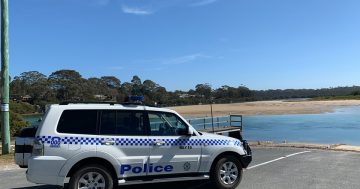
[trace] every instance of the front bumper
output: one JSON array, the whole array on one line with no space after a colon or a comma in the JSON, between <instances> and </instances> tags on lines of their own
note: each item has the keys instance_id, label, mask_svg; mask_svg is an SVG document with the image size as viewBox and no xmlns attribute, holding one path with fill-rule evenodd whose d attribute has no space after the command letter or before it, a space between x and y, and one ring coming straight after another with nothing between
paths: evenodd
<instances>
[{"instance_id":1,"label":"front bumper","mask_svg":"<svg viewBox=\"0 0 360 189\"><path fill-rule=\"evenodd\" d=\"M243 166L243 168L247 168L250 163L251 163L252 159L252 153L251 149L246 140L244 140L243 142L242 140L244 150L246 150L246 154L241 156L241 159L240 160Z\"/></svg>"}]
</instances>

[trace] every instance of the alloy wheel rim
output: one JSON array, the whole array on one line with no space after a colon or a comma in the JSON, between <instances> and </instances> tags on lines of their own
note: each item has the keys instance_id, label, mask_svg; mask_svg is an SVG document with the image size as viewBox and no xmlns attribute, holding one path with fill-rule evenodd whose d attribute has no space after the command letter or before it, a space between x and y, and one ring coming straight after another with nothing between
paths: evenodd
<instances>
[{"instance_id":1,"label":"alloy wheel rim","mask_svg":"<svg viewBox=\"0 0 360 189\"><path fill-rule=\"evenodd\" d=\"M238 176L238 169L235 163L229 161L229 162L224 162L220 168L219 175L221 180L225 185L229 185L234 183L237 180Z\"/></svg>"},{"instance_id":2,"label":"alloy wheel rim","mask_svg":"<svg viewBox=\"0 0 360 189\"><path fill-rule=\"evenodd\" d=\"M105 189L105 179L103 175L97 172L88 172L84 174L83 174L80 178L78 182L78 189Z\"/></svg>"}]
</instances>

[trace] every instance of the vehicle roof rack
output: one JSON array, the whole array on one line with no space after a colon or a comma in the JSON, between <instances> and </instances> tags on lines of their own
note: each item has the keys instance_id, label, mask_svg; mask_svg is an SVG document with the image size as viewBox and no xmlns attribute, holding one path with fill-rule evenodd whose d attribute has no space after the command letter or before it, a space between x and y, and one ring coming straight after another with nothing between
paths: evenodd
<instances>
[{"instance_id":1,"label":"vehicle roof rack","mask_svg":"<svg viewBox=\"0 0 360 189\"><path fill-rule=\"evenodd\" d=\"M65 102L60 102L59 105L77 104L111 104L109 105L119 104L118 102L112 101L63 101Z\"/></svg>"},{"instance_id":2,"label":"vehicle roof rack","mask_svg":"<svg viewBox=\"0 0 360 189\"><path fill-rule=\"evenodd\" d=\"M126 106L137 105L145 105L143 104L144 100L144 97L142 96L127 96L124 101L126 102L119 102L121 103L114 101L66 101L58 103L61 105L76 104L108 104L112 105L119 104Z\"/></svg>"},{"instance_id":3,"label":"vehicle roof rack","mask_svg":"<svg viewBox=\"0 0 360 189\"><path fill-rule=\"evenodd\" d=\"M126 106L135 105L141 105L139 106L143 105L144 105L144 104L137 102L123 102L119 104Z\"/></svg>"}]
</instances>

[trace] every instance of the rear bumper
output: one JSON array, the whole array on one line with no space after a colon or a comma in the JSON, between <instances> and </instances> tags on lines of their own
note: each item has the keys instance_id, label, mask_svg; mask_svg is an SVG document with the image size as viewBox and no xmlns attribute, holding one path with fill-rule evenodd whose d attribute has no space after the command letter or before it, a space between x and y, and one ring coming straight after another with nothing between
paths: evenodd
<instances>
[{"instance_id":1,"label":"rear bumper","mask_svg":"<svg viewBox=\"0 0 360 189\"><path fill-rule=\"evenodd\" d=\"M29 182L40 184L58 185L63 186L65 178L60 176L58 174L60 170L64 164L66 160L60 157L54 156L40 156L36 157L31 157L28 162L28 169L26 172L26 177Z\"/></svg>"},{"instance_id":2,"label":"rear bumper","mask_svg":"<svg viewBox=\"0 0 360 189\"><path fill-rule=\"evenodd\" d=\"M246 140L243 140L245 141L241 141L243 142L243 146L246 151L246 154L241 156L241 159L240 160L243 166L243 168L247 168L250 163L251 163L252 159L252 153L251 149Z\"/></svg>"},{"instance_id":3,"label":"rear bumper","mask_svg":"<svg viewBox=\"0 0 360 189\"><path fill-rule=\"evenodd\" d=\"M32 171L27 170L26 173L26 177L28 181L33 183L40 184L56 185L60 186L64 186L64 178L58 177L59 176L49 175L39 175L36 173Z\"/></svg>"},{"instance_id":4,"label":"rear bumper","mask_svg":"<svg viewBox=\"0 0 360 189\"><path fill-rule=\"evenodd\" d=\"M28 164L28 160L31 156L32 149L34 138L28 137L16 137L15 144L15 155L14 153L15 163L18 165L22 168L27 168Z\"/></svg>"}]
</instances>

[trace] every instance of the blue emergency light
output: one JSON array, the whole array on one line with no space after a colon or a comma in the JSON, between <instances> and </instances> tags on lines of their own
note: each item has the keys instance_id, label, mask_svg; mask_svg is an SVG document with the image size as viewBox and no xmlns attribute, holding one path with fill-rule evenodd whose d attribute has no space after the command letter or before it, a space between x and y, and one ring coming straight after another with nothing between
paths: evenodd
<instances>
[{"instance_id":1,"label":"blue emergency light","mask_svg":"<svg viewBox=\"0 0 360 189\"><path fill-rule=\"evenodd\" d=\"M127 103L140 104L142 104L144 101L144 96L128 96L126 100Z\"/></svg>"}]
</instances>

